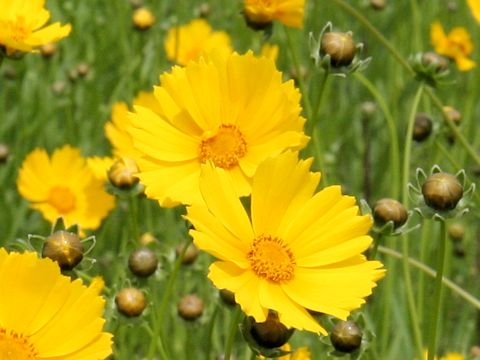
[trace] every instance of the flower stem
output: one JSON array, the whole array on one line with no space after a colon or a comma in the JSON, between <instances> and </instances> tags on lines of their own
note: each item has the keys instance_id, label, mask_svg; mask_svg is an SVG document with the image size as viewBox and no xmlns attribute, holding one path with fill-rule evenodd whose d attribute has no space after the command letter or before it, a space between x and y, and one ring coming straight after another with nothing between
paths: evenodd
<instances>
[{"instance_id":1,"label":"flower stem","mask_svg":"<svg viewBox=\"0 0 480 360\"><path fill-rule=\"evenodd\" d=\"M440 312L440 307L442 288L442 282L444 267L445 267L447 234L445 220L440 220L440 242L439 253L437 256L437 269L435 280L435 288L433 298L433 304L430 315L429 324L429 331L428 354L428 360L433 360L435 356L437 340L437 330L439 322Z\"/></svg>"},{"instance_id":2,"label":"flower stem","mask_svg":"<svg viewBox=\"0 0 480 360\"><path fill-rule=\"evenodd\" d=\"M390 146L391 178L391 197L395 199L398 198L400 191L400 178L399 174L400 162L398 138L397 128L393 117L383 97L373 83L362 74L357 72L354 76L371 94L375 99L384 114L387 123L390 139Z\"/></svg>"},{"instance_id":3,"label":"flower stem","mask_svg":"<svg viewBox=\"0 0 480 360\"><path fill-rule=\"evenodd\" d=\"M403 257L402 266L405 285L405 289L407 301L417 354L420 359L423 358L422 341L420 326L420 323L414 298L410 270L408 262L409 252L409 240L406 235L402 240L402 249ZM410 114L409 114L407 130L406 132L404 146L403 170L402 179L403 183L402 190L402 202L405 207L408 208L408 185L410 173L410 165L412 142L412 137L415 119L415 115L417 111L425 84L421 83L415 95Z\"/></svg>"},{"instance_id":4,"label":"flower stem","mask_svg":"<svg viewBox=\"0 0 480 360\"><path fill-rule=\"evenodd\" d=\"M238 326L242 313L241 309L238 305L233 313L231 320L228 337L226 342L224 356L224 360L230 360L230 357L232 353L232 350L235 337L237 332Z\"/></svg>"}]
</instances>

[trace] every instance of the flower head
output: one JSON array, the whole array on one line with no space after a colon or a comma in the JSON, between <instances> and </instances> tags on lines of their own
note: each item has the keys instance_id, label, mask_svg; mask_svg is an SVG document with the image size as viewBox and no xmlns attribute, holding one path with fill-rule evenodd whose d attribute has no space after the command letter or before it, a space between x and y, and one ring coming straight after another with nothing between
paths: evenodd
<instances>
[{"instance_id":1,"label":"flower head","mask_svg":"<svg viewBox=\"0 0 480 360\"><path fill-rule=\"evenodd\" d=\"M454 60L456 63L459 70L464 71L470 70L476 66L475 62L467 57L473 52L473 44L470 35L466 29L462 27L455 27L446 35L440 22L436 21L431 26L431 42L435 50L438 54L443 55Z\"/></svg>"},{"instance_id":2,"label":"flower head","mask_svg":"<svg viewBox=\"0 0 480 360\"><path fill-rule=\"evenodd\" d=\"M216 287L234 292L236 301L247 315L254 317L257 322L265 321L269 309L276 311L281 322L287 326L326 334L325 330L312 316L308 310L320 312L344 319L363 303L384 273L381 262L367 260L361 253L367 249L372 241L371 237L366 235L372 224L371 216L360 216L353 197L342 195L340 186L330 186L314 194L321 174L308 172L312 159L298 161L295 153L287 152L276 157L265 160L254 175L249 216L234 192L234 185L225 170L205 165L200 184L205 204L189 206L186 217L195 227L190 232L196 245L220 260L210 266L208 275Z\"/></svg>"},{"instance_id":3,"label":"flower head","mask_svg":"<svg viewBox=\"0 0 480 360\"><path fill-rule=\"evenodd\" d=\"M261 24L268 24L276 20L290 27L299 28L303 26L304 9L305 5L305 0L244 0L244 13L246 18L249 23L260 25Z\"/></svg>"},{"instance_id":4,"label":"flower head","mask_svg":"<svg viewBox=\"0 0 480 360\"><path fill-rule=\"evenodd\" d=\"M101 331L105 321L102 317L105 302L98 294L97 286L86 287L79 279L72 281L69 277L61 275L59 266L50 259L39 259L35 253L9 253L0 247L0 282L9 295L0 297L0 354L11 359L43 359L52 358L68 360L95 360L107 358L111 353L111 334Z\"/></svg>"},{"instance_id":5,"label":"flower head","mask_svg":"<svg viewBox=\"0 0 480 360\"><path fill-rule=\"evenodd\" d=\"M55 42L67 36L71 30L70 23L62 26L59 22L44 27L50 16L49 10L44 9L45 0L31 0L27 2L20 0L0 0L0 30L0 48L5 47L8 56L16 51L25 52L30 52L45 44Z\"/></svg>"},{"instance_id":6,"label":"flower head","mask_svg":"<svg viewBox=\"0 0 480 360\"><path fill-rule=\"evenodd\" d=\"M226 32L220 31L213 31L211 27L205 19L195 19L188 24L170 29L167 34L166 39L164 44L167 58L181 65L187 65L188 62L198 60L201 55L206 55L216 48L216 51L221 51L227 54L231 52L230 37Z\"/></svg>"},{"instance_id":7,"label":"flower head","mask_svg":"<svg viewBox=\"0 0 480 360\"><path fill-rule=\"evenodd\" d=\"M45 219L53 223L62 216L67 227L77 224L83 229L96 229L102 220L114 206L114 198L105 191L103 181L95 177L92 171L80 154L80 150L67 145L62 148L55 150L50 159L45 149L36 149L27 156L22 165L17 181L17 186L21 195L32 203L31 207L41 212Z\"/></svg>"},{"instance_id":8,"label":"flower head","mask_svg":"<svg viewBox=\"0 0 480 360\"><path fill-rule=\"evenodd\" d=\"M217 53L208 60L202 58L196 62L191 62L185 67L174 67L171 73L161 75L161 86L155 88L154 94L161 110L158 114L149 107L137 106L131 117L133 126L129 128L136 148L144 155L138 162L140 171L137 175L144 186L148 197L158 200L163 207L203 202L199 189L201 164L211 161L215 166L225 169L235 185L237 195L249 195L251 186L250 180L260 162L289 148L299 149L305 145L308 139L303 132L304 119L300 115L300 94L291 81L283 82L281 73L276 70L273 61L265 58L257 58L250 52L244 55L234 53L225 57Z\"/></svg>"}]
</instances>

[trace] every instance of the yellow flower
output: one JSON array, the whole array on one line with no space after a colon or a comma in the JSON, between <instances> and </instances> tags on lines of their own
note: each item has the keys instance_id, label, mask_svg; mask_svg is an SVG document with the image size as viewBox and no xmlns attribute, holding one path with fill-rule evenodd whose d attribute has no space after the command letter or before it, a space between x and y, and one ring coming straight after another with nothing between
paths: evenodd
<instances>
[{"instance_id":1,"label":"yellow flower","mask_svg":"<svg viewBox=\"0 0 480 360\"><path fill-rule=\"evenodd\" d=\"M220 31L213 31L207 21L203 19L194 19L189 24L182 26L173 28L168 31L164 45L166 53L168 59L182 65L187 65L188 62L197 60L202 55L206 55L216 48L216 51L221 51L227 54L231 52L230 37L226 32Z\"/></svg>"},{"instance_id":2,"label":"yellow flower","mask_svg":"<svg viewBox=\"0 0 480 360\"><path fill-rule=\"evenodd\" d=\"M113 153L116 158L120 158L124 157L136 159L142 155L142 153L135 149L133 143L131 135L127 132L127 128L132 125L128 115L129 110L127 103L119 102L113 105L112 114L112 120L106 123L104 128L106 136L112 145L113 149ZM153 112L160 112L161 110L156 99L152 93L140 92L134 100L132 104L150 108ZM109 167L114 163L112 162Z\"/></svg>"},{"instance_id":3,"label":"yellow flower","mask_svg":"<svg viewBox=\"0 0 480 360\"><path fill-rule=\"evenodd\" d=\"M261 51L261 55L266 57L276 62L279 52L279 46L275 44L271 44L265 43L266 44L262 45Z\"/></svg>"},{"instance_id":4,"label":"yellow flower","mask_svg":"<svg viewBox=\"0 0 480 360\"><path fill-rule=\"evenodd\" d=\"M67 145L55 151L50 159L45 149L36 149L27 156L22 165L17 181L17 186L21 195L32 203L31 207L41 212L48 221L54 224L58 217L63 217L66 227L76 224L82 229L96 229L102 220L114 206L114 197L105 192L103 181L95 177L93 173L86 163L85 159L81 157L79 150Z\"/></svg>"},{"instance_id":5,"label":"yellow flower","mask_svg":"<svg viewBox=\"0 0 480 360\"><path fill-rule=\"evenodd\" d=\"M79 279L73 281L68 277L61 274L58 265L49 259L39 259L35 253L8 253L0 247L0 284L8 296L0 296L0 358L5 359L25 359L99 360L107 358L111 353L111 333L101 332L105 321L102 317L105 302L98 294L98 289L92 286L86 288Z\"/></svg>"},{"instance_id":6,"label":"yellow flower","mask_svg":"<svg viewBox=\"0 0 480 360\"><path fill-rule=\"evenodd\" d=\"M470 9L472 14L476 21L480 23L480 0L467 0L467 3Z\"/></svg>"},{"instance_id":7,"label":"yellow flower","mask_svg":"<svg viewBox=\"0 0 480 360\"><path fill-rule=\"evenodd\" d=\"M456 27L451 30L448 35L446 35L441 24L437 21L431 25L431 42L435 50L438 54L443 55L452 59L456 62L457 66L460 71L467 71L476 66L475 62L467 57L473 52L473 44L470 35L466 29L462 27Z\"/></svg>"},{"instance_id":8,"label":"yellow flower","mask_svg":"<svg viewBox=\"0 0 480 360\"><path fill-rule=\"evenodd\" d=\"M141 172L137 175L145 186L147 196L157 200L165 207L203 202L198 188L201 164L211 160L217 167L225 168L235 185L237 195L249 195L251 186L250 181L259 163L269 156L278 154L289 148L297 149L303 147L308 139L303 132L304 119L300 115L300 95L292 81L282 82L282 74L276 70L273 62L265 58L257 58L249 51L245 56L234 53L224 57L217 53L208 60L202 58L197 62L191 62L184 68L176 66L172 71L161 76L161 86L155 88L154 93L162 110L159 114L146 107L137 106L132 117L134 127L129 128L137 149L143 153L143 157L137 161Z\"/></svg>"},{"instance_id":9,"label":"yellow flower","mask_svg":"<svg viewBox=\"0 0 480 360\"><path fill-rule=\"evenodd\" d=\"M448 353L444 356L440 357L440 360L464 360L464 356L462 354L458 353ZM423 359L426 360L427 360L428 356L428 352L429 351L425 350L423 352ZM434 356L434 360L436 360L439 358L436 356Z\"/></svg>"},{"instance_id":10,"label":"yellow flower","mask_svg":"<svg viewBox=\"0 0 480 360\"><path fill-rule=\"evenodd\" d=\"M298 348L298 349L291 353L277 358L277 360L311 360L311 356L310 351L305 347L301 347L303 348ZM284 351L290 352L291 348L290 344L287 343L280 348ZM265 357L261 356L257 356L257 359L265 359Z\"/></svg>"},{"instance_id":11,"label":"yellow flower","mask_svg":"<svg viewBox=\"0 0 480 360\"><path fill-rule=\"evenodd\" d=\"M325 334L325 330L311 315L307 309L346 319L351 311L360 307L384 273L381 262L367 260L361 253L368 248L372 240L367 234L372 224L371 216L359 216L354 197L342 195L340 186L330 186L314 194L321 174L308 172L313 159L297 161L297 153L287 152L260 164L254 176L249 216L234 191L234 185L224 170L204 165L200 186L205 205L195 205L188 208L186 217L195 227L190 232L196 246L220 259L210 266L208 276L217 288L231 290L235 295L235 300L246 314L254 317L257 322L264 322L269 309L275 310L284 326Z\"/></svg>"},{"instance_id":12,"label":"yellow flower","mask_svg":"<svg viewBox=\"0 0 480 360\"><path fill-rule=\"evenodd\" d=\"M103 157L93 156L95 157L91 157L87 158L87 163L89 167L92 171L95 177L102 180L103 181L107 181L108 177L107 178L107 173L113 164L115 160L114 158L110 157Z\"/></svg>"},{"instance_id":13,"label":"yellow flower","mask_svg":"<svg viewBox=\"0 0 480 360\"><path fill-rule=\"evenodd\" d=\"M16 51L26 52L30 52L42 45L55 42L67 36L71 30L70 23L62 26L58 22L44 27L50 16L49 10L44 9L45 0L29 0L28 2L21 0L0 0L0 48L5 47L8 56Z\"/></svg>"},{"instance_id":14,"label":"yellow flower","mask_svg":"<svg viewBox=\"0 0 480 360\"><path fill-rule=\"evenodd\" d=\"M149 28L153 25L155 21L155 17L150 10L149 10L145 8L140 8L135 10L132 17L133 23L136 28L141 30L145 30Z\"/></svg>"},{"instance_id":15,"label":"yellow flower","mask_svg":"<svg viewBox=\"0 0 480 360\"><path fill-rule=\"evenodd\" d=\"M248 21L254 24L268 24L275 20L276 20L290 27L299 28L303 27L303 20L304 14L305 0L244 0L244 13Z\"/></svg>"}]
</instances>

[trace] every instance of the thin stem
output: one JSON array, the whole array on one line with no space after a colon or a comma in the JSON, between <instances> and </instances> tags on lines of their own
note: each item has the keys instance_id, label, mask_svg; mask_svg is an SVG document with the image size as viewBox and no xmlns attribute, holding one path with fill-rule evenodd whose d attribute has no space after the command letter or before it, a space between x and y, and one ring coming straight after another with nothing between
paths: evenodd
<instances>
[{"instance_id":1,"label":"thin stem","mask_svg":"<svg viewBox=\"0 0 480 360\"><path fill-rule=\"evenodd\" d=\"M308 94L306 90L305 83L301 71L300 63L296 52L296 48L293 44L289 30L286 26L284 26L286 41L287 39L287 44L293 64L295 71L297 75L297 79L301 94L302 94L302 99L305 107L305 111L307 119L311 121L312 115L312 108Z\"/></svg>"},{"instance_id":2,"label":"thin stem","mask_svg":"<svg viewBox=\"0 0 480 360\"><path fill-rule=\"evenodd\" d=\"M310 119L309 119L313 125L314 126L317 122L317 117L320 111L323 99L323 96L325 92L327 85L329 77L329 71L325 70L322 73L321 80L319 86L319 92L316 101L314 109Z\"/></svg>"},{"instance_id":3,"label":"thin stem","mask_svg":"<svg viewBox=\"0 0 480 360\"><path fill-rule=\"evenodd\" d=\"M354 73L354 77L366 88L375 99L384 114L387 124L390 140L390 146L391 178L390 183L392 184L391 189L391 195L394 199L398 198L400 191L400 180L399 171L400 165L399 148L397 128L393 117L384 99L378 90L372 82L360 73Z\"/></svg>"},{"instance_id":4,"label":"thin stem","mask_svg":"<svg viewBox=\"0 0 480 360\"><path fill-rule=\"evenodd\" d=\"M215 325L216 318L219 310L219 306L217 301L217 303L215 306L215 308L210 320L210 323L207 330L207 341L205 349L205 360L209 360L211 351L212 343L213 332Z\"/></svg>"},{"instance_id":5,"label":"thin stem","mask_svg":"<svg viewBox=\"0 0 480 360\"><path fill-rule=\"evenodd\" d=\"M382 242L383 238L383 234L380 233L374 240L374 245L369 257L370 260L374 260L378 251L379 244Z\"/></svg>"},{"instance_id":6,"label":"thin stem","mask_svg":"<svg viewBox=\"0 0 480 360\"><path fill-rule=\"evenodd\" d=\"M439 254L437 254L437 271L435 279L435 287L433 299L433 305L431 311L429 322L429 330L428 355L428 360L434 360L436 351L437 337L437 330L439 322L440 312L440 306L442 290L442 283L443 273L445 265L447 236L446 223L444 220L440 220L440 241Z\"/></svg>"},{"instance_id":7,"label":"thin stem","mask_svg":"<svg viewBox=\"0 0 480 360\"><path fill-rule=\"evenodd\" d=\"M224 356L224 360L230 360L230 357L232 353L233 344L234 342L238 327L238 324L241 318L242 313L241 308L237 306L232 316L229 331L228 337L226 342Z\"/></svg>"},{"instance_id":8,"label":"thin stem","mask_svg":"<svg viewBox=\"0 0 480 360\"><path fill-rule=\"evenodd\" d=\"M131 194L129 195L130 225L130 233L131 239L138 240L140 236L138 229L138 197L135 195Z\"/></svg>"},{"instance_id":9,"label":"thin stem","mask_svg":"<svg viewBox=\"0 0 480 360\"><path fill-rule=\"evenodd\" d=\"M414 338L415 345L418 353L419 358L423 358L422 341L420 326L420 323L414 298L410 270L408 263L409 251L409 240L407 236L403 236L402 243L403 260L402 265L406 296ZM407 130L405 136L402 178L403 182L402 191L402 202L407 209L408 207L408 185L410 173L410 165L412 142L412 137L415 119L415 115L417 111L425 84L421 83L415 95L410 114L409 114Z\"/></svg>"},{"instance_id":10,"label":"thin stem","mask_svg":"<svg viewBox=\"0 0 480 360\"><path fill-rule=\"evenodd\" d=\"M480 300L471 294L466 291L455 283L446 277L442 277L442 281L445 286L476 308L480 310ZM407 260L410 265L420 270L433 278L437 278L437 272L423 263L417 260L412 258L408 258ZM378 249L379 252L397 259L403 259L403 255L395 250L380 245Z\"/></svg>"}]
</instances>

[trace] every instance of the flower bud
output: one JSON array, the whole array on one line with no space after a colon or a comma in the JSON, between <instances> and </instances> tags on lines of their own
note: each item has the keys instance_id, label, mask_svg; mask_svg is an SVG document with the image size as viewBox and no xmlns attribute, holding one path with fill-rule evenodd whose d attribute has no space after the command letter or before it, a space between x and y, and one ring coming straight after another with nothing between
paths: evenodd
<instances>
[{"instance_id":1,"label":"flower bud","mask_svg":"<svg viewBox=\"0 0 480 360\"><path fill-rule=\"evenodd\" d=\"M463 239L465 232L463 225L459 223L453 223L449 225L448 229L448 233L450 237L453 241L459 242Z\"/></svg>"},{"instance_id":2,"label":"flower bud","mask_svg":"<svg viewBox=\"0 0 480 360\"><path fill-rule=\"evenodd\" d=\"M463 187L455 176L441 172L430 175L422 186L422 193L426 204L435 210L440 211L444 211L453 210L462 197L463 195Z\"/></svg>"},{"instance_id":3,"label":"flower bud","mask_svg":"<svg viewBox=\"0 0 480 360\"><path fill-rule=\"evenodd\" d=\"M45 44L40 47L40 51L41 55L45 58L49 58L53 56L56 53L57 49L56 45L53 43L49 43Z\"/></svg>"},{"instance_id":4,"label":"flower bud","mask_svg":"<svg viewBox=\"0 0 480 360\"><path fill-rule=\"evenodd\" d=\"M228 305L232 306L236 305L235 297L234 293L226 289L222 289L219 291L220 297L225 304Z\"/></svg>"},{"instance_id":5,"label":"flower bud","mask_svg":"<svg viewBox=\"0 0 480 360\"><path fill-rule=\"evenodd\" d=\"M375 205L373 214L375 222L381 226L392 220L395 229L403 225L407 221L408 215L407 211L403 205L398 200L387 198L385 198L378 201Z\"/></svg>"},{"instance_id":6,"label":"flower bud","mask_svg":"<svg viewBox=\"0 0 480 360\"><path fill-rule=\"evenodd\" d=\"M78 74L80 77L84 77L87 76L90 71L89 65L86 63L79 63L76 68L76 70Z\"/></svg>"},{"instance_id":7,"label":"flower bud","mask_svg":"<svg viewBox=\"0 0 480 360\"><path fill-rule=\"evenodd\" d=\"M377 110L377 106L375 102L370 101L366 101L361 104L360 109L363 118L368 119L372 117L376 112Z\"/></svg>"},{"instance_id":8,"label":"flower bud","mask_svg":"<svg viewBox=\"0 0 480 360\"><path fill-rule=\"evenodd\" d=\"M142 246L147 246L158 241L153 234L149 232L144 232L146 233L142 234L139 241Z\"/></svg>"},{"instance_id":9,"label":"flower bud","mask_svg":"<svg viewBox=\"0 0 480 360\"><path fill-rule=\"evenodd\" d=\"M189 265L193 263L196 259L198 257L199 251L197 247L193 244L189 244L183 255L181 262L184 265ZM179 257L182 253L185 245L179 244L175 249L177 257Z\"/></svg>"},{"instance_id":10,"label":"flower bud","mask_svg":"<svg viewBox=\"0 0 480 360\"><path fill-rule=\"evenodd\" d=\"M7 160L9 156L9 148L6 144L0 143L0 163L5 163Z\"/></svg>"},{"instance_id":11,"label":"flower bud","mask_svg":"<svg viewBox=\"0 0 480 360\"><path fill-rule=\"evenodd\" d=\"M206 18L207 17L211 14L212 11L210 3L204 2L197 7L196 12L198 17Z\"/></svg>"},{"instance_id":12,"label":"flower bud","mask_svg":"<svg viewBox=\"0 0 480 360\"><path fill-rule=\"evenodd\" d=\"M360 329L355 322L351 321L346 321L340 320L334 327L330 336L332 344L336 350L346 353L350 353L356 350L361 346L362 334Z\"/></svg>"},{"instance_id":13,"label":"flower bud","mask_svg":"<svg viewBox=\"0 0 480 360\"><path fill-rule=\"evenodd\" d=\"M144 7L140 7L134 11L132 18L133 23L136 29L141 30L146 30L150 28L154 23L156 19L152 12Z\"/></svg>"},{"instance_id":14,"label":"flower bud","mask_svg":"<svg viewBox=\"0 0 480 360\"><path fill-rule=\"evenodd\" d=\"M142 314L146 306L146 298L143 292L136 288L124 288L118 292L115 298L116 305L119 312L128 317L136 317Z\"/></svg>"},{"instance_id":15,"label":"flower bud","mask_svg":"<svg viewBox=\"0 0 480 360\"><path fill-rule=\"evenodd\" d=\"M124 157L115 161L114 163L108 171L108 177L110 182L115 186L119 188L126 189L130 188L138 183L138 178L134 176L139 171L136 163L133 159Z\"/></svg>"},{"instance_id":16,"label":"flower bud","mask_svg":"<svg viewBox=\"0 0 480 360\"><path fill-rule=\"evenodd\" d=\"M130 2L131 6L135 9L142 7L144 2L142 1L144 0L130 0Z\"/></svg>"},{"instance_id":17,"label":"flower bud","mask_svg":"<svg viewBox=\"0 0 480 360\"><path fill-rule=\"evenodd\" d=\"M383 10L385 6L385 0L370 0L370 5L373 9L378 10Z\"/></svg>"},{"instance_id":18,"label":"flower bud","mask_svg":"<svg viewBox=\"0 0 480 360\"><path fill-rule=\"evenodd\" d=\"M294 329L290 329L280 322L277 313L273 311L269 311L267 318L264 322L259 323L252 320L253 322L251 329L251 334L253 338L260 346L271 349L279 347L285 344L290 338L293 333Z\"/></svg>"},{"instance_id":19,"label":"flower bud","mask_svg":"<svg viewBox=\"0 0 480 360\"><path fill-rule=\"evenodd\" d=\"M428 114L422 113L417 113L415 117L414 129L413 130L413 135L412 135L414 140L420 142L426 139L431 134L432 130L432 121Z\"/></svg>"},{"instance_id":20,"label":"flower bud","mask_svg":"<svg viewBox=\"0 0 480 360\"><path fill-rule=\"evenodd\" d=\"M83 246L78 235L64 230L58 230L46 238L42 251L42 257L46 258L47 257L57 262L62 270L71 270L83 260Z\"/></svg>"},{"instance_id":21,"label":"flower bud","mask_svg":"<svg viewBox=\"0 0 480 360\"><path fill-rule=\"evenodd\" d=\"M456 109L450 106L444 106L443 109L449 119L457 125L459 125L461 122L462 118L462 114Z\"/></svg>"},{"instance_id":22,"label":"flower bud","mask_svg":"<svg viewBox=\"0 0 480 360\"><path fill-rule=\"evenodd\" d=\"M200 317L203 313L204 307L204 303L199 297L194 294L190 294L183 297L177 304L177 311L179 316L185 320L193 321Z\"/></svg>"},{"instance_id":23,"label":"flower bud","mask_svg":"<svg viewBox=\"0 0 480 360\"><path fill-rule=\"evenodd\" d=\"M436 74L443 72L447 70L449 65L449 60L446 58L434 52L426 52L422 54L422 56L421 60L423 64L424 65L434 70Z\"/></svg>"},{"instance_id":24,"label":"flower bud","mask_svg":"<svg viewBox=\"0 0 480 360\"><path fill-rule=\"evenodd\" d=\"M143 277L147 277L151 275L156 271L158 264L158 259L155 253L148 248L144 247L136 250L131 253L129 257L128 264L129 268L136 276Z\"/></svg>"},{"instance_id":25,"label":"flower bud","mask_svg":"<svg viewBox=\"0 0 480 360\"><path fill-rule=\"evenodd\" d=\"M321 40L321 46L320 51L322 56L329 55L331 60L331 65L335 67L347 66L351 64L355 56L356 50L356 45L350 32L345 33L341 32L325 32Z\"/></svg>"}]
</instances>

